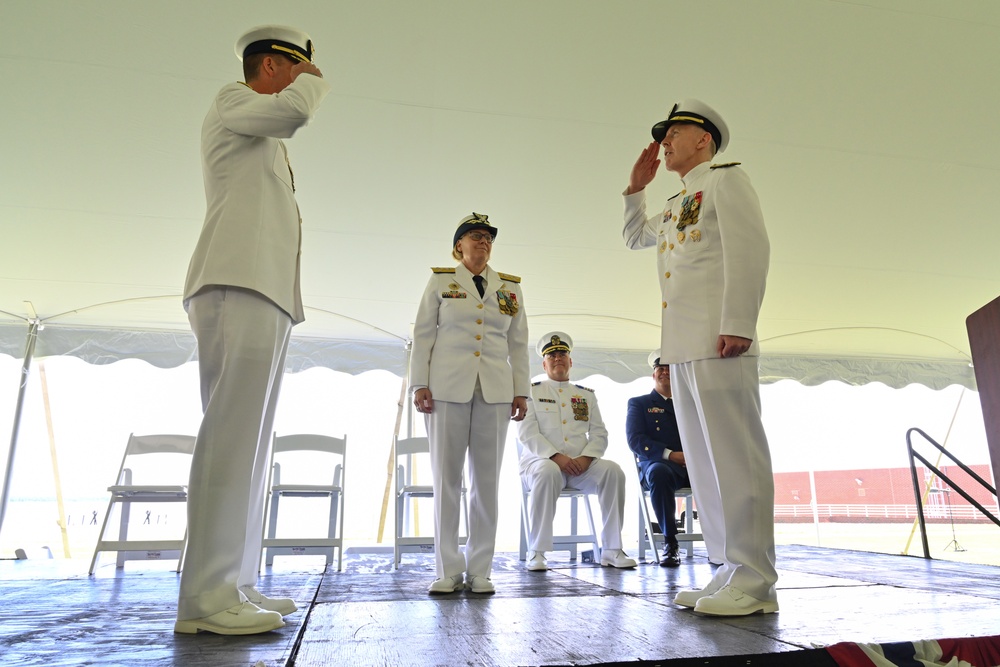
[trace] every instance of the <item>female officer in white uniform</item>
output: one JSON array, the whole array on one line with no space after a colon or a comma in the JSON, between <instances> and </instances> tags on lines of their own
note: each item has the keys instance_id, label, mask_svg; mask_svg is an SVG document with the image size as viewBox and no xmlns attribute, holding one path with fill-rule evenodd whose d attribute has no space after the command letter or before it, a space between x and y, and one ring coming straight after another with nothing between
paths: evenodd
<instances>
[{"instance_id":1,"label":"female officer in white uniform","mask_svg":"<svg viewBox=\"0 0 1000 667\"><path fill-rule=\"evenodd\" d=\"M497 230L483 214L474 213L461 221L453 237L453 257L461 262L456 268L435 268L422 297L415 322L409 377L417 411L424 413L433 473L436 563L437 578L428 589L430 594L447 594L465 587L476 593L493 593L495 589L490 579L497 526L499 473L509 420L521 421L526 414L529 391L528 333L519 277L495 272L488 264ZM458 547L460 494L466 451L470 462L470 533L464 557Z\"/></svg>"}]
</instances>

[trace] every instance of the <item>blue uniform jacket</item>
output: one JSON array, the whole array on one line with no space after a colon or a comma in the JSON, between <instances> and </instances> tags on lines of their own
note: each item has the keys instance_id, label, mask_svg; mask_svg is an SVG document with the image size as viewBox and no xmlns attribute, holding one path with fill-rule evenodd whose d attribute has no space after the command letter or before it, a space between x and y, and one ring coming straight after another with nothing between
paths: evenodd
<instances>
[{"instance_id":1,"label":"blue uniform jacket","mask_svg":"<svg viewBox=\"0 0 1000 667\"><path fill-rule=\"evenodd\" d=\"M664 399L655 389L649 394L629 399L626 423L626 433L628 445L635 456L640 467L644 472L647 465L653 462L665 460L664 454L665 450L682 451L682 446L676 422L672 399Z\"/></svg>"}]
</instances>

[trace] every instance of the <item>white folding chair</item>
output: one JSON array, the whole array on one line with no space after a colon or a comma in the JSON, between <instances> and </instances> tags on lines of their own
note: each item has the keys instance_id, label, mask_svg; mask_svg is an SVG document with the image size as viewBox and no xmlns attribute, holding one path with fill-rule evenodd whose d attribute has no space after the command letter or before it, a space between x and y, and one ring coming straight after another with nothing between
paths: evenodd
<instances>
[{"instance_id":1,"label":"white folding chair","mask_svg":"<svg viewBox=\"0 0 1000 667\"><path fill-rule=\"evenodd\" d=\"M343 482L346 472L346 439L314 434L296 434L281 436L274 434L272 451L271 482L269 487L267 531L262 543L265 565L273 566L274 557L281 555L325 555L327 566L332 563L334 550L337 549L337 570L342 571L343 553L344 493ZM327 500L328 512L325 537L278 537L279 511L282 498L320 498ZM302 512L295 512L299 516L309 516Z\"/></svg>"},{"instance_id":2,"label":"white folding chair","mask_svg":"<svg viewBox=\"0 0 1000 667\"><path fill-rule=\"evenodd\" d=\"M434 536L419 535L416 501L420 499L433 499L434 493L431 483L418 483L431 481L432 475L430 467L429 442L426 437L396 438L394 443L396 467L396 487L394 569L399 567L403 553L434 553ZM467 492L463 474L460 511L464 519L465 535L460 535L459 541L463 546L467 542L469 531ZM429 523L433 523L433 513L428 516Z\"/></svg>"},{"instance_id":3,"label":"white folding chair","mask_svg":"<svg viewBox=\"0 0 1000 667\"><path fill-rule=\"evenodd\" d=\"M184 518L185 529L182 537L173 539L129 539L131 505L138 503L186 503L191 462L195 443L195 436L167 434L138 436L130 434L114 485L108 487L110 498L88 573L94 573L101 551L117 551L116 567L122 568L127 560L145 560L178 559L178 573L183 566L183 553L186 542L186 514ZM107 528L116 507L120 513L117 539L106 539ZM153 530L151 526L142 530L147 533ZM150 522L148 510L145 523Z\"/></svg>"},{"instance_id":4,"label":"white folding chair","mask_svg":"<svg viewBox=\"0 0 1000 667\"><path fill-rule=\"evenodd\" d=\"M599 562L601 552L592 510L589 498L590 494L572 487L566 487L560 492L559 500L566 499L570 500L569 533L553 534L553 551L569 551L571 560L577 560L578 545L582 543L590 543L593 547L594 562ZM528 511L530 491L522 481L521 508L521 522L519 554L520 561L526 560L528 547L528 535L530 523ZM583 504L589 532L579 532L579 504Z\"/></svg>"},{"instance_id":5,"label":"white folding chair","mask_svg":"<svg viewBox=\"0 0 1000 667\"><path fill-rule=\"evenodd\" d=\"M654 562L659 562L662 552L665 548L666 539L661 527L653 521L655 517L649 506L649 492L645 485L639 469L636 465L636 472L639 479L639 542L638 549L640 562L645 562L645 553L650 548L653 552ZM694 533L694 524L695 514L692 489L686 487L675 490L675 498L683 500L684 504L682 515L684 526L684 532L678 532L677 539L679 546L684 546L687 558L693 558L695 541L703 541L702 533Z\"/></svg>"}]
</instances>

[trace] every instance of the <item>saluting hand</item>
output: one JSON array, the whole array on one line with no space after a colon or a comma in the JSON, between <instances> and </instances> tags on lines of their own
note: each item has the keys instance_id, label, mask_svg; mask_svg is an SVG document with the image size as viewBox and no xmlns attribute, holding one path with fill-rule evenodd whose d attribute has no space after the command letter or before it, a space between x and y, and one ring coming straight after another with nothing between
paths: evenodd
<instances>
[{"instance_id":1,"label":"saluting hand","mask_svg":"<svg viewBox=\"0 0 1000 667\"><path fill-rule=\"evenodd\" d=\"M292 81L294 81L300 73L305 73L311 74L320 78L324 78L321 71L313 62L300 62L295 64L291 67L290 74Z\"/></svg>"},{"instance_id":2,"label":"saluting hand","mask_svg":"<svg viewBox=\"0 0 1000 667\"><path fill-rule=\"evenodd\" d=\"M642 190L655 178L657 170L660 164L659 154L660 146L657 142L651 142L642 152L633 167L630 176L627 194L633 194Z\"/></svg>"}]
</instances>

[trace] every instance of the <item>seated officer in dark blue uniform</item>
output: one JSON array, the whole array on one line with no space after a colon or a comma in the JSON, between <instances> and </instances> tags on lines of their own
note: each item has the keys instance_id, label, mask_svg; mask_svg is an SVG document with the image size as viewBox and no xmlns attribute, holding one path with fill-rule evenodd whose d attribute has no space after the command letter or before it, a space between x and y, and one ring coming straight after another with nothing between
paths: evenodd
<instances>
[{"instance_id":1,"label":"seated officer in dark blue uniform","mask_svg":"<svg viewBox=\"0 0 1000 667\"><path fill-rule=\"evenodd\" d=\"M655 386L649 394L629 399L626 426L627 443L635 456L643 484L650 492L650 498L657 520L666 539L666 549L660 565L666 567L678 567L680 563L677 535L675 490L690 486L671 396L669 365L661 365L659 357L653 358L655 351L651 356Z\"/></svg>"}]
</instances>

